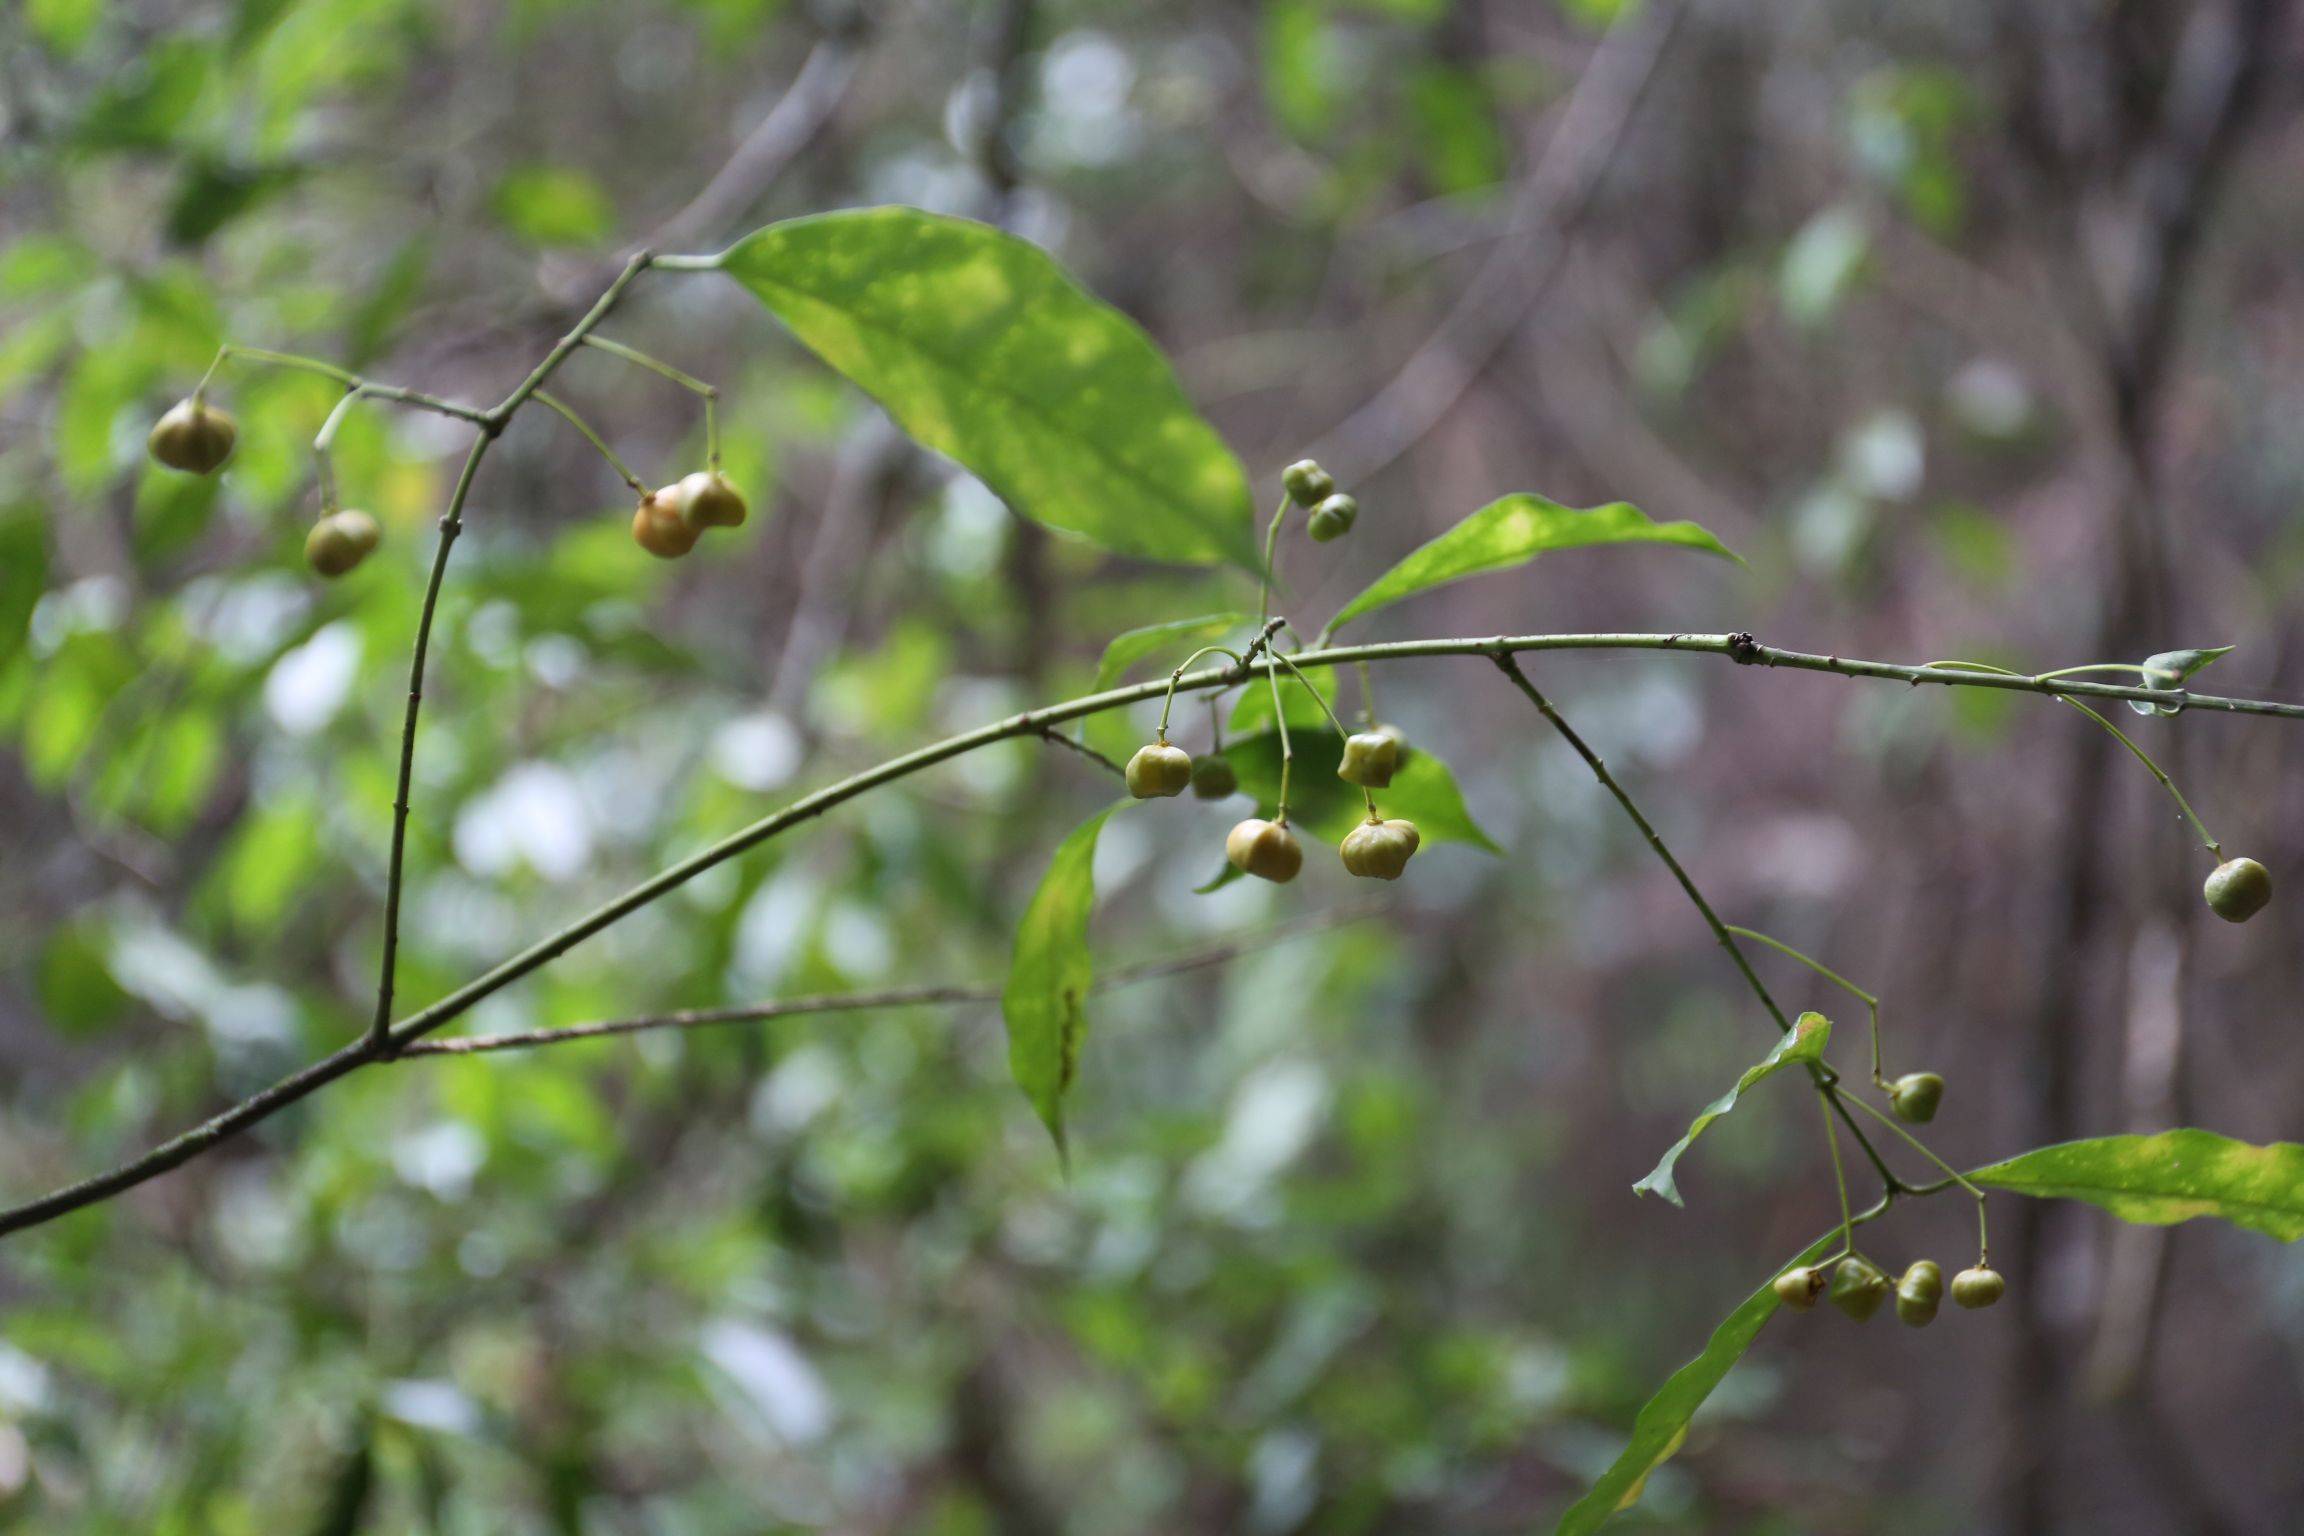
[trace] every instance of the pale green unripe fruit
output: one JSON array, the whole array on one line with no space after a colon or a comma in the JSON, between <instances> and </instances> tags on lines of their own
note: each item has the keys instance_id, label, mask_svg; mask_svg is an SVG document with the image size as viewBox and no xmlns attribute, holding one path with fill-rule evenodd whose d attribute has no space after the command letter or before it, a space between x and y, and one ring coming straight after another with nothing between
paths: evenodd
<instances>
[{"instance_id":1,"label":"pale green unripe fruit","mask_svg":"<svg viewBox=\"0 0 2304 1536\"><path fill-rule=\"evenodd\" d=\"M1897 1284L1895 1295L1896 1312L1900 1320L1912 1327L1924 1327L1935 1319L1943 1293L1943 1280L1940 1266L1931 1260L1919 1260L1910 1265Z\"/></svg>"},{"instance_id":2,"label":"pale green unripe fruit","mask_svg":"<svg viewBox=\"0 0 2304 1536\"><path fill-rule=\"evenodd\" d=\"M1342 860L1349 873L1360 877L1390 880L1398 878L1420 844L1420 834L1412 822L1402 819L1364 821L1346 835L1340 846Z\"/></svg>"},{"instance_id":3,"label":"pale green unripe fruit","mask_svg":"<svg viewBox=\"0 0 2304 1536\"><path fill-rule=\"evenodd\" d=\"M148 451L156 461L174 470L203 475L213 472L229 458L236 440L236 428L232 416L196 397L179 402L164 413L148 435Z\"/></svg>"},{"instance_id":4,"label":"pale green unripe fruit","mask_svg":"<svg viewBox=\"0 0 2304 1536\"><path fill-rule=\"evenodd\" d=\"M1393 737L1381 731L1356 732L1346 738L1337 771L1338 777L1352 784L1379 789L1389 786L1398 767L1399 745Z\"/></svg>"},{"instance_id":5,"label":"pale green unripe fruit","mask_svg":"<svg viewBox=\"0 0 2304 1536\"><path fill-rule=\"evenodd\" d=\"M1217 752L1193 759L1191 784L1194 795L1202 800L1215 800L1229 797L1237 791L1238 783L1236 771L1227 759Z\"/></svg>"},{"instance_id":6,"label":"pale green unripe fruit","mask_svg":"<svg viewBox=\"0 0 2304 1536\"><path fill-rule=\"evenodd\" d=\"M744 498L720 471L696 471L682 478L672 490L682 519L692 528L737 527L746 520L748 509Z\"/></svg>"},{"instance_id":7,"label":"pale green unripe fruit","mask_svg":"<svg viewBox=\"0 0 2304 1536\"><path fill-rule=\"evenodd\" d=\"M1877 1266L1859 1256L1851 1256L1837 1264L1829 1289L1828 1299L1848 1316L1858 1321L1868 1320L1888 1298L1893 1288L1889 1279Z\"/></svg>"},{"instance_id":8,"label":"pale green unripe fruit","mask_svg":"<svg viewBox=\"0 0 2304 1536\"><path fill-rule=\"evenodd\" d=\"M1812 1309L1829 1282L1824 1270L1809 1266L1797 1266L1779 1275L1772 1284L1775 1293L1782 1304L1795 1310L1806 1311Z\"/></svg>"},{"instance_id":9,"label":"pale green unripe fruit","mask_svg":"<svg viewBox=\"0 0 2304 1536\"><path fill-rule=\"evenodd\" d=\"M1991 1306L1999 1300L2005 1292L2005 1279L1997 1272L1981 1265L1961 1272L1952 1279L1950 1291L1953 1302L1965 1309L1978 1309Z\"/></svg>"},{"instance_id":10,"label":"pale green unripe fruit","mask_svg":"<svg viewBox=\"0 0 2304 1536\"><path fill-rule=\"evenodd\" d=\"M1939 1075L1929 1071L1904 1075L1897 1079L1890 1087L1890 1106L1898 1117L1912 1123L1927 1123L1935 1117L1945 1092L1945 1080Z\"/></svg>"},{"instance_id":11,"label":"pale green unripe fruit","mask_svg":"<svg viewBox=\"0 0 2304 1536\"><path fill-rule=\"evenodd\" d=\"M654 492L644 494L638 503L631 528L633 539L645 550L661 559L671 559L683 556L692 550L699 536L699 530L687 522L678 509L678 486L666 486Z\"/></svg>"},{"instance_id":12,"label":"pale green unripe fruit","mask_svg":"<svg viewBox=\"0 0 2304 1536\"><path fill-rule=\"evenodd\" d=\"M1296 877L1302 865L1301 847L1292 832L1282 823L1252 817L1237 824L1226 837L1226 855L1231 864L1245 873L1283 885Z\"/></svg>"},{"instance_id":13,"label":"pale green unripe fruit","mask_svg":"<svg viewBox=\"0 0 2304 1536\"><path fill-rule=\"evenodd\" d=\"M2203 892L2211 910L2226 921L2237 923L2246 921L2269 904L2273 892L2269 872L2262 864L2252 858L2236 858L2220 864L2208 875Z\"/></svg>"},{"instance_id":14,"label":"pale green unripe fruit","mask_svg":"<svg viewBox=\"0 0 2304 1536\"><path fill-rule=\"evenodd\" d=\"M305 546L305 556L310 567L324 578L335 579L355 569L380 544L381 528L369 514L356 510L342 510L324 516L309 531Z\"/></svg>"},{"instance_id":15,"label":"pale green unripe fruit","mask_svg":"<svg viewBox=\"0 0 2304 1536\"><path fill-rule=\"evenodd\" d=\"M1314 460L1306 459L1289 465L1282 475L1284 487L1290 499L1300 506L1310 509L1336 492L1334 478Z\"/></svg>"},{"instance_id":16,"label":"pale green unripe fruit","mask_svg":"<svg viewBox=\"0 0 2304 1536\"><path fill-rule=\"evenodd\" d=\"M1356 520L1358 509L1357 500L1348 494L1338 493L1322 499L1313 509L1307 524L1310 535L1317 542L1330 542L1347 534Z\"/></svg>"},{"instance_id":17,"label":"pale green unripe fruit","mask_svg":"<svg viewBox=\"0 0 2304 1536\"><path fill-rule=\"evenodd\" d=\"M1126 782L1131 795L1139 799L1176 796L1192 783L1193 767L1191 756L1180 748L1162 741L1143 746L1130 758L1125 769Z\"/></svg>"}]
</instances>

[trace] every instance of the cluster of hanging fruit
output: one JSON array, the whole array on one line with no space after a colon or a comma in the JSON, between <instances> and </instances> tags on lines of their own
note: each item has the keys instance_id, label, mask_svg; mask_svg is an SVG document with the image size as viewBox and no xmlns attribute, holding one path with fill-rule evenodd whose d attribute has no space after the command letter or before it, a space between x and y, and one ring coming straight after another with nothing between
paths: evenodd
<instances>
[{"instance_id":1,"label":"cluster of hanging fruit","mask_svg":"<svg viewBox=\"0 0 2304 1536\"><path fill-rule=\"evenodd\" d=\"M1177 796L1189 788L1201 799L1221 799L1237 791L1237 776L1228 760L1215 753L1197 759L1162 737L1138 749L1124 767L1129 793L1139 799ZM1226 838L1226 859L1242 872L1276 883L1288 883L1300 872L1304 855L1283 808L1273 819L1249 818L1234 826ZM1385 818L1372 808L1367 818L1340 841L1341 860L1349 873L1363 878L1397 879L1420 844L1420 833L1411 821ZM1347 782L1370 790L1388 787L1400 760L1402 733L1387 725L1347 736L1336 773Z\"/></svg>"},{"instance_id":2,"label":"cluster of hanging fruit","mask_svg":"<svg viewBox=\"0 0 2304 1536\"><path fill-rule=\"evenodd\" d=\"M1916 1260L1895 1281L1863 1255L1852 1253L1830 1265L1796 1266L1781 1273L1772 1284L1779 1301L1797 1311L1808 1311L1821 1296L1856 1321L1868 1321L1892 1295L1898 1318L1911 1327L1925 1327L1935 1319L1946 1288L1941 1268L1934 1260ZM1973 1310L1992 1306L2006 1290L2004 1278L1980 1260L1978 1265L1953 1276L1948 1289L1952 1300L1960 1308Z\"/></svg>"},{"instance_id":3,"label":"cluster of hanging fruit","mask_svg":"<svg viewBox=\"0 0 2304 1536\"><path fill-rule=\"evenodd\" d=\"M1344 836L1339 851L1346 870L1356 877L1397 880L1422 841L1411 821L1381 816L1371 792L1389 787L1401 761L1405 735L1388 723L1345 734L1337 777L1362 789L1368 805L1368 817ZM1131 757L1124 770L1129 792L1138 799L1176 796L1189 787L1202 799L1221 799L1237 791L1237 775L1219 751L1197 759L1168 741L1163 730ZM1294 879L1303 865L1302 847L1288 823L1284 774L1282 801L1272 819L1253 817L1239 822L1226 837L1226 855L1230 865L1247 874L1282 885ZM1288 500L1274 519L1274 537L1289 503L1308 511L1307 529L1314 541L1327 543L1348 533L1359 515L1357 499L1337 490L1333 477L1313 460L1291 464L1281 476Z\"/></svg>"}]
</instances>

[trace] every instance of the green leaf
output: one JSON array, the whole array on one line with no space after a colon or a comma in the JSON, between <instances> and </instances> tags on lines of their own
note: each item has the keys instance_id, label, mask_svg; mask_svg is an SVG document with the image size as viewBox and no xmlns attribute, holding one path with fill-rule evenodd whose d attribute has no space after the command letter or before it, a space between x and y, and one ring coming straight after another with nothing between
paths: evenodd
<instances>
[{"instance_id":1,"label":"green leaf","mask_svg":"<svg viewBox=\"0 0 2304 1536\"><path fill-rule=\"evenodd\" d=\"M1632 504L1617 502L1589 509L1574 509L1530 493L1516 493L1492 502L1416 550L1345 605L1327 627L1331 633L1349 621L1411 596L1472 575L1519 566L1546 552L1594 545L1641 542L1667 544L1737 559L1718 539L1694 522L1655 523Z\"/></svg>"},{"instance_id":2,"label":"green leaf","mask_svg":"<svg viewBox=\"0 0 2304 1536\"><path fill-rule=\"evenodd\" d=\"M1651 1473L1681 1447L1693 1415L1748 1350L1780 1303L1773 1289L1773 1275L1718 1326L1699 1355L1675 1372L1637 1413L1630 1443L1585 1496L1569 1509L1556 1527L1555 1536L1586 1536L1637 1502ZM1837 1227L1783 1266L1811 1263L1839 1243Z\"/></svg>"},{"instance_id":3,"label":"green leaf","mask_svg":"<svg viewBox=\"0 0 2304 1536\"><path fill-rule=\"evenodd\" d=\"M1064 1096L1074 1079L1079 1049L1088 1028L1087 1001L1093 980L1093 962L1087 943L1087 927L1094 900L1093 861L1098 838L1106 820L1125 800L1096 813L1070 833L1057 850L1018 927L1008 978L1002 998L1012 1076L1041 1116L1062 1155L1068 1156L1062 1110Z\"/></svg>"},{"instance_id":4,"label":"green leaf","mask_svg":"<svg viewBox=\"0 0 2304 1536\"><path fill-rule=\"evenodd\" d=\"M1181 651L1187 642L1211 643L1252 621L1245 613L1219 613L1192 618L1180 619L1129 630L1114 638L1107 646L1099 663L1092 692L1102 692L1115 686L1131 665L1173 645Z\"/></svg>"},{"instance_id":5,"label":"green leaf","mask_svg":"<svg viewBox=\"0 0 2304 1536\"><path fill-rule=\"evenodd\" d=\"M1973 1183L2042 1198L2078 1199L2100 1206L2121 1219L2137 1224L2168 1225L2200 1217L2216 1217L2290 1243L2304 1237L2304 1145L2283 1141L2259 1146L2189 1127L2150 1135L2114 1135L2043 1147L1969 1173Z\"/></svg>"},{"instance_id":6,"label":"green leaf","mask_svg":"<svg viewBox=\"0 0 2304 1536\"><path fill-rule=\"evenodd\" d=\"M1414 821L1424 842L1465 843L1493 853L1501 850L1470 815L1449 766L1426 748L1414 747L1404 755L1389 787L1373 792L1378 807L1386 816ZM1335 842L1366 817L1361 789L1338 778L1334 770L1342 755L1342 739L1325 724L1318 731L1290 727L1294 756L1290 782L1290 818L1301 833ZM1241 790L1258 801L1261 815L1272 816L1277 809L1281 762L1278 732L1270 731L1228 741L1224 753L1237 773Z\"/></svg>"},{"instance_id":7,"label":"green leaf","mask_svg":"<svg viewBox=\"0 0 2304 1536\"><path fill-rule=\"evenodd\" d=\"M804 217L764 227L723 254L718 261L824 360L876 398L915 439L963 465L1020 514L1119 552L1183 564L1234 563L1257 570L1248 479L1217 433L1193 410L1164 358L1136 324L1082 290L1039 248L990 226L897 206Z\"/></svg>"},{"instance_id":8,"label":"green leaf","mask_svg":"<svg viewBox=\"0 0 2304 1536\"><path fill-rule=\"evenodd\" d=\"M1831 1032L1830 1022L1818 1013L1807 1012L1800 1015L1791 1030L1782 1035L1764 1057L1741 1075L1737 1083L1699 1112L1686 1133L1667 1151L1653 1170L1632 1186L1637 1193L1657 1195L1677 1207L1684 1204L1674 1179L1675 1164L1709 1125L1735 1108L1741 1094L1787 1065L1820 1062Z\"/></svg>"}]
</instances>

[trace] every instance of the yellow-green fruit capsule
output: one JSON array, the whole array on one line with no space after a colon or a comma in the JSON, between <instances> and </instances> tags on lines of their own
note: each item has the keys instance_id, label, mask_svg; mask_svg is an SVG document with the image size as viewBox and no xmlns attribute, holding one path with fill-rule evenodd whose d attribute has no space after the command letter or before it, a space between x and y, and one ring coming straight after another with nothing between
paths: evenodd
<instances>
[{"instance_id":1,"label":"yellow-green fruit capsule","mask_svg":"<svg viewBox=\"0 0 2304 1536\"><path fill-rule=\"evenodd\" d=\"M1283 483L1289 498L1301 507L1311 508L1334 493L1335 483L1332 476L1314 460L1306 459L1289 465L1283 473Z\"/></svg>"},{"instance_id":2,"label":"yellow-green fruit capsule","mask_svg":"<svg viewBox=\"0 0 2304 1536\"><path fill-rule=\"evenodd\" d=\"M176 470L203 475L213 472L229 458L236 440L236 428L231 415L196 398L181 401L164 413L148 435L148 451L157 462Z\"/></svg>"},{"instance_id":3,"label":"yellow-green fruit capsule","mask_svg":"<svg viewBox=\"0 0 2304 1536\"><path fill-rule=\"evenodd\" d=\"M689 526L696 529L739 526L746 520L748 509L744 498L720 471L696 471L682 478L673 490L680 515Z\"/></svg>"},{"instance_id":4,"label":"yellow-green fruit capsule","mask_svg":"<svg viewBox=\"0 0 2304 1536\"><path fill-rule=\"evenodd\" d=\"M2204 895L2212 911L2228 922L2244 922L2268 905L2272 895L2269 871L2253 858L2236 858L2220 864L2208 876L2204 886Z\"/></svg>"},{"instance_id":5,"label":"yellow-green fruit capsule","mask_svg":"<svg viewBox=\"0 0 2304 1536\"><path fill-rule=\"evenodd\" d=\"M1356 520L1358 509L1356 499L1347 494L1337 493L1322 500L1313 509L1307 523L1308 532L1316 542L1330 542L1348 533Z\"/></svg>"},{"instance_id":6,"label":"yellow-green fruit capsule","mask_svg":"<svg viewBox=\"0 0 2304 1536\"><path fill-rule=\"evenodd\" d=\"M1859 1256L1851 1256L1837 1264L1829 1289L1828 1299L1848 1316L1858 1321L1868 1320L1888 1298L1893 1288L1889 1279L1878 1267Z\"/></svg>"},{"instance_id":7,"label":"yellow-green fruit capsule","mask_svg":"<svg viewBox=\"0 0 2304 1536\"><path fill-rule=\"evenodd\" d=\"M1179 795L1192 781L1193 767L1191 756L1180 748L1162 741L1142 746L1130 759L1125 768L1126 785L1134 797L1142 799Z\"/></svg>"},{"instance_id":8,"label":"yellow-green fruit capsule","mask_svg":"<svg viewBox=\"0 0 2304 1536\"><path fill-rule=\"evenodd\" d=\"M1953 1301L1963 1309L1978 1309L1991 1306L2001 1298L2005 1290L2005 1279L1996 1271L1981 1265L1961 1272L1952 1279L1950 1290Z\"/></svg>"},{"instance_id":9,"label":"yellow-green fruit capsule","mask_svg":"<svg viewBox=\"0 0 2304 1536\"><path fill-rule=\"evenodd\" d=\"M1284 823L1251 818L1236 825L1227 836L1226 853L1229 862L1246 874L1284 885L1295 877L1301 868L1302 854L1298 841Z\"/></svg>"},{"instance_id":10,"label":"yellow-green fruit capsule","mask_svg":"<svg viewBox=\"0 0 2304 1536\"><path fill-rule=\"evenodd\" d=\"M1910 1265L1897 1284L1895 1295L1896 1312L1900 1320L1913 1327L1924 1327L1935 1318L1941 1301L1943 1286L1941 1267L1932 1260L1919 1260Z\"/></svg>"},{"instance_id":11,"label":"yellow-green fruit capsule","mask_svg":"<svg viewBox=\"0 0 2304 1536\"><path fill-rule=\"evenodd\" d=\"M1784 1272L1774 1280L1773 1289L1782 1304L1795 1310L1806 1311L1812 1309L1827 1285L1827 1277L1823 1270L1809 1266L1798 1266Z\"/></svg>"},{"instance_id":12,"label":"yellow-green fruit capsule","mask_svg":"<svg viewBox=\"0 0 2304 1536\"><path fill-rule=\"evenodd\" d=\"M1379 789L1389 786L1398 767L1399 747L1395 738L1380 731L1356 732L1346 738L1337 771L1338 777L1352 784Z\"/></svg>"},{"instance_id":13,"label":"yellow-green fruit capsule","mask_svg":"<svg viewBox=\"0 0 2304 1536\"><path fill-rule=\"evenodd\" d=\"M375 520L364 511L344 510L323 516L309 532L305 546L305 556L310 567L324 578L334 579L355 569L379 544L381 531Z\"/></svg>"},{"instance_id":14,"label":"yellow-green fruit capsule","mask_svg":"<svg viewBox=\"0 0 2304 1536\"><path fill-rule=\"evenodd\" d=\"M1945 1090L1945 1081L1940 1075L1930 1072L1906 1074L1898 1079L1890 1087L1890 1105L1898 1117L1912 1123L1926 1123L1933 1119L1941 1103Z\"/></svg>"},{"instance_id":15,"label":"yellow-green fruit capsule","mask_svg":"<svg viewBox=\"0 0 2304 1536\"><path fill-rule=\"evenodd\" d=\"M671 559L683 556L692 550L699 536L699 530L684 519L678 509L678 487L668 486L643 495L637 506L631 529L635 542L657 558Z\"/></svg>"},{"instance_id":16,"label":"yellow-green fruit capsule","mask_svg":"<svg viewBox=\"0 0 2304 1536\"><path fill-rule=\"evenodd\" d=\"M1420 844L1420 834L1412 822L1402 819L1372 819L1357 826L1342 839L1340 850L1345 868L1354 876L1390 880L1397 879Z\"/></svg>"},{"instance_id":17,"label":"yellow-green fruit capsule","mask_svg":"<svg viewBox=\"0 0 2304 1536\"><path fill-rule=\"evenodd\" d=\"M1191 785L1196 797L1205 800L1214 800L1228 797L1237 791L1237 775L1229 761L1220 754L1213 753L1193 759Z\"/></svg>"}]
</instances>

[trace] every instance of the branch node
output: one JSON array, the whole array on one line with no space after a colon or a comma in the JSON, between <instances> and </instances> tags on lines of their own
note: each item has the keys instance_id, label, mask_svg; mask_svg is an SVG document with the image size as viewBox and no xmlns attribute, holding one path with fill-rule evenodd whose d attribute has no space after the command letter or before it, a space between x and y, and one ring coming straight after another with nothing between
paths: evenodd
<instances>
[{"instance_id":1,"label":"branch node","mask_svg":"<svg viewBox=\"0 0 2304 1536\"><path fill-rule=\"evenodd\" d=\"M1753 634L1739 631L1729 635L1726 642L1727 654L1739 665L1751 665L1763 660L1761 648Z\"/></svg>"}]
</instances>

